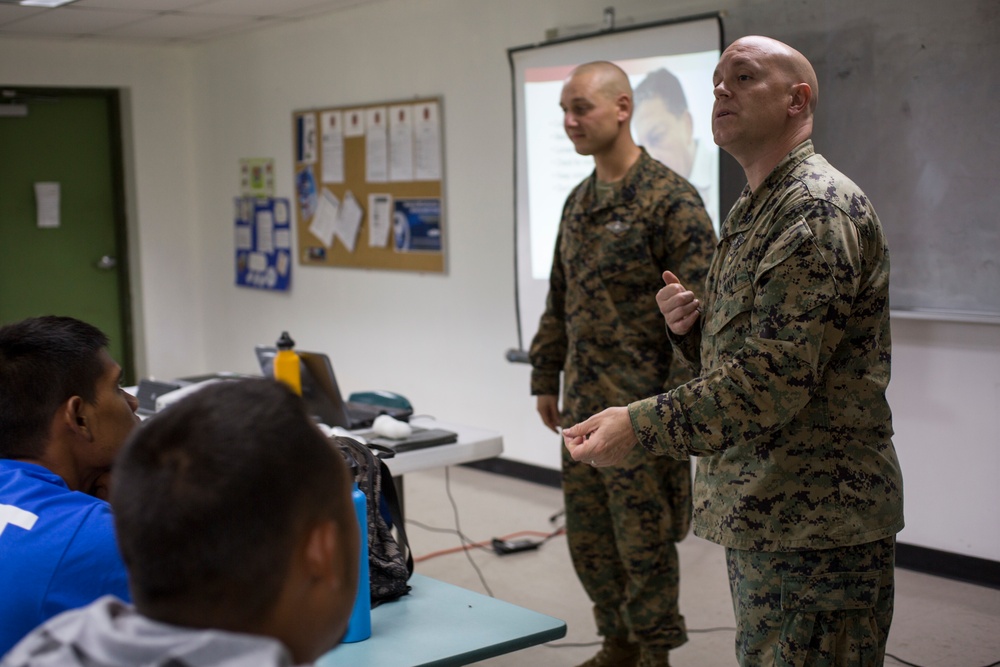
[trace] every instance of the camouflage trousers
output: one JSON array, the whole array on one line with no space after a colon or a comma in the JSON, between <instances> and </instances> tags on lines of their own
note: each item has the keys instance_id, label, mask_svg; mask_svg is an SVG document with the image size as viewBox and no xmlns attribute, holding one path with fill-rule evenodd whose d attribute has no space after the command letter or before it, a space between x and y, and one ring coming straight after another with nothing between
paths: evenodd
<instances>
[{"instance_id":1,"label":"camouflage trousers","mask_svg":"<svg viewBox=\"0 0 1000 667\"><path fill-rule=\"evenodd\" d=\"M598 634L610 638L630 639L654 651L666 651L687 641L684 619L678 610L679 564L675 542L684 538L690 524L691 506L690 492L691 478L689 462L653 456L637 446L620 467L598 468L573 461L566 449L562 449L562 484L565 500L567 537L571 558L580 581L592 602Z\"/></svg>"},{"instance_id":2,"label":"camouflage trousers","mask_svg":"<svg viewBox=\"0 0 1000 667\"><path fill-rule=\"evenodd\" d=\"M810 551L770 552L726 549L727 564L737 625L736 652L740 667L874 667L883 665L886 643L893 613L895 537L855 546Z\"/></svg>"}]
</instances>

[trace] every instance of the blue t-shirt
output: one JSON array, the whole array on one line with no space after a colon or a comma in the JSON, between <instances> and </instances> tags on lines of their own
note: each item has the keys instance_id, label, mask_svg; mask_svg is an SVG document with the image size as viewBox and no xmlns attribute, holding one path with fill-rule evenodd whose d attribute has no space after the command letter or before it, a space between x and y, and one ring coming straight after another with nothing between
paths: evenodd
<instances>
[{"instance_id":1,"label":"blue t-shirt","mask_svg":"<svg viewBox=\"0 0 1000 667\"><path fill-rule=\"evenodd\" d=\"M39 465L9 460L0 460L0 656L9 651L17 641L42 622L63 611L83 606L108 593L130 601L126 571L117 547L110 504L81 492L70 491L62 478Z\"/></svg>"}]
</instances>

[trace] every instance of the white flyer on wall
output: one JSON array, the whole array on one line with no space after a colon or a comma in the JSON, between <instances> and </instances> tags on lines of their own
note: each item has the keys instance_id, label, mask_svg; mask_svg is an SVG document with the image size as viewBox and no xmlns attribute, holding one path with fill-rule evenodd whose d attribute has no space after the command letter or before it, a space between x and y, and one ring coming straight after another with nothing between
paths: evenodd
<instances>
[{"instance_id":1,"label":"white flyer on wall","mask_svg":"<svg viewBox=\"0 0 1000 667\"><path fill-rule=\"evenodd\" d=\"M392 195L387 193L370 193L368 197L369 247L384 247L388 245L389 234L392 227Z\"/></svg>"},{"instance_id":2,"label":"white flyer on wall","mask_svg":"<svg viewBox=\"0 0 1000 667\"><path fill-rule=\"evenodd\" d=\"M360 137L365 135L365 115L363 109L353 109L344 112L343 120L344 124L343 128L345 137Z\"/></svg>"},{"instance_id":3,"label":"white flyer on wall","mask_svg":"<svg viewBox=\"0 0 1000 667\"><path fill-rule=\"evenodd\" d=\"M440 180L442 176L441 159L442 143L441 138L439 105L435 102L427 102L415 105L414 118L414 156L415 180Z\"/></svg>"},{"instance_id":4,"label":"white flyer on wall","mask_svg":"<svg viewBox=\"0 0 1000 667\"><path fill-rule=\"evenodd\" d=\"M344 183L344 147L343 114L338 111L330 111L320 114L321 124L322 171L321 180L325 183Z\"/></svg>"},{"instance_id":5,"label":"white flyer on wall","mask_svg":"<svg viewBox=\"0 0 1000 667\"><path fill-rule=\"evenodd\" d=\"M60 224L60 182L36 182L34 186L36 199L36 223L38 228L58 228Z\"/></svg>"},{"instance_id":6,"label":"white flyer on wall","mask_svg":"<svg viewBox=\"0 0 1000 667\"><path fill-rule=\"evenodd\" d=\"M389 180L394 182L407 181L413 181L413 134L412 113L413 107L409 105L389 106Z\"/></svg>"},{"instance_id":7,"label":"white flyer on wall","mask_svg":"<svg viewBox=\"0 0 1000 667\"><path fill-rule=\"evenodd\" d=\"M340 213L340 201L328 189L323 188L318 199L317 208L308 230L328 248L332 244Z\"/></svg>"},{"instance_id":8,"label":"white flyer on wall","mask_svg":"<svg viewBox=\"0 0 1000 667\"><path fill-rule=\"evenodd\" d=\"M342 201L335 231L336 235L344 244L349 252L354 252L357 238L364 212L351 191L347 191Z\"/></svg>"},{"instance_id":9,"label":"white flyer on wall","mask_svg":"<svg viewBox=\"0 0 1000 667\"><path fill-rule=\"evenodd\" d=\"M386 107L374 107L366 110L365 120L366 124L365 140L366 154L366 180L370 183L379 183L386 182L388 178L388 159Z\"/></svg>"}]
</instances>

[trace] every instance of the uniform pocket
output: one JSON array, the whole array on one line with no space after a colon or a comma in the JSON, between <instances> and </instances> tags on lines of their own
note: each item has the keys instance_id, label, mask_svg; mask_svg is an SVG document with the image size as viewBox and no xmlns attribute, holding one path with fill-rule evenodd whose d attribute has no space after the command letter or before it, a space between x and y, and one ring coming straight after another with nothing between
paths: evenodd
<instances>
[{"instance_id":1,"label":"uniform pocket","mask_svg":"<svg viewBox=\"0 0 1000 667\"><path fill-rule=\"evenodd\" d=\"M747 281L737 286L729 293L719 295L707 320L703 325L703 332L708 335L714 336L734 322L741 315L746 314L746 323L749 324L749 314L754 304L754 294L751 282Z\"/></svg>"},{"instance_id":2,"label":"uniform pocket","mask_svg":"<svg viewBox=\"0 0 1000 667\"><path fill-rule=\"evenodd\" d=\"M802 217L784 231L781 235L767 250L767 254L758 267L758 274L762 274L784 262L794 255L802 244L808 242L813 242L814 238L813 233Z\"/></svg>"},{"instance_id":3,"label":"uniform pocket","mask_svg":"<svg viewBox=\"0 0 1000 667\"><path fill-rule=\"evenodd\" d=\"M837 573L809 576L787 576L782 579L781 606L783 610L818 612L845 609L858 609L873 608L878 598L880 573L876 572Z\"/></svg>"},{"instance_id":4,"label":"uniform pocket","mask_svg":"<svg viewBox=\"0 0 1000 667\"><path fill-rule=\"evenodd\" d=\"M611 299L619 308L641 303L643 309L656 311L655 295L660 285L660 275L655 269L645 238L637 230L622 238L612 238L602 245L599 261L600 278Z\"/></svg>"},{"instance_id":5,"label":"uniform pocket","mask_svg":"<svg viewBox=\"0 0 1000 667\"><path fill-rule=\"evenodd\" d=\"M818 246L812 230L801 217L780 235L769 248L756 270L756 282L761 287L760 312L773 328L780 328L795 318L837 298L842 286L838 284L830 267Z\"/></svg>"},{"instance_id":6,"label":"uniform pocket","mask_svg":"<svg viewBox=\"0 0 1000 667\"><path fill-rule=\"evenodd\" d=\"M875 610L879 592L881 573L877 571L857 573L850 572L808 576L787 576L782 579L781 593L782 627L774 661L775 667L800 667L807 665L818 667L875 667L877 663L879 641Z\"/></svg>"}]
</instances>

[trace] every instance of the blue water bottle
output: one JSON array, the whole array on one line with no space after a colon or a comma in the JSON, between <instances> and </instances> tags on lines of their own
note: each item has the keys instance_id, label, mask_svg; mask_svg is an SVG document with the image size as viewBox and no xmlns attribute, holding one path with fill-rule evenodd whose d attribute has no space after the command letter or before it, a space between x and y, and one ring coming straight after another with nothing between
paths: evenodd
<instances>
[{"instance_id":1,"label":"blue water bottle","mask_svg":"<svg viewBox=\"0 0 1000 667\"><path fill-rule=\"evenodd\" d=\"M361 641L371 637L371 595L369 577L369 559L368 536L367 505L366 495L360 490L355 480L352 491L352 498L360 530L360 541L359 578L357 594L346 633L342 641L346 643Z\"/></svg>"}]
</instances>

